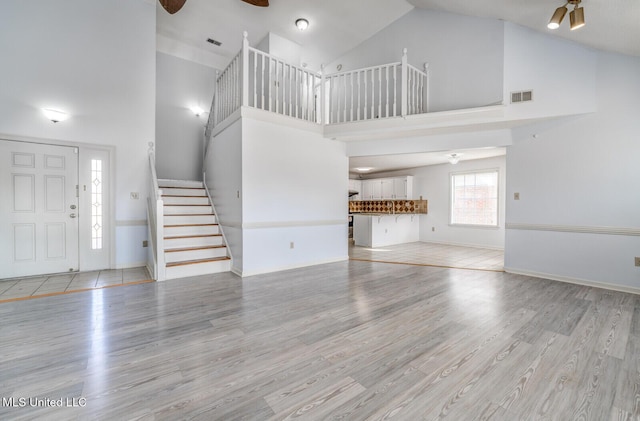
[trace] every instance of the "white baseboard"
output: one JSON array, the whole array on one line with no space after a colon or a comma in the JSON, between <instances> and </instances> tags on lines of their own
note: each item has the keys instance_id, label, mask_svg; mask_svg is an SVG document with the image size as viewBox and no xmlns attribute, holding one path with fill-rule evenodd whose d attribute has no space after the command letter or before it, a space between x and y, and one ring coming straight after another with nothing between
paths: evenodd
<instances>
[{"instance_id":1,"label":"white baseboard","mask_svg":"<svg viewBox=\"0 0 640 421\"><path fill-rule=\"evenodd\" d=\"M236 268L231 267L231 271L237 275L242 277L246 277L277 272L288 270L319 265L340 262L349 260L348 256L335 259L331 259L300 264L283 266L278 267L274 268L270 268L266 270L250 271L241 271Z\"/></svg>"},{"instance_id":2,"label":"white baseboard","mask_svg":"<svg viewBox=\"0 0 640 421\"><path fill-rule=\"evenodd\" d=\"M486 249L492 250L503 251L504 251L504 247L498 247L476 244L463 243L453 242L431 241L424 241L420 240L420 242L424 243L442 245L468 247Z\"/></svg>"},{"instance_id":3,"label":"white baseboard","mask_svg":"<svg viewBox=\"0 0 640 421\"><path fill-rule=\"evenodd\" d=\"M137 262L122 264L118 264L116 265L116 269L126 269L143 267L147 267L148 264L146 260L141 262ZM150 273L151 275L151 270Z\"/></svg>"},{"instance_id":4,"label":"white baseboard","mask_svg":"<svg viewBox=\"0 0 640 421\"><path fill-rule=\"evenodd\" d=\"M516 268L504 267L505 272L515 274L541 278L562 282L574 284L583 286L592 287L627 293L636 294L640 295L640 288L617 284L600 282L586 279L566 277L558 275L539 272L518 269Z\"/></svg>"}]
</instances>

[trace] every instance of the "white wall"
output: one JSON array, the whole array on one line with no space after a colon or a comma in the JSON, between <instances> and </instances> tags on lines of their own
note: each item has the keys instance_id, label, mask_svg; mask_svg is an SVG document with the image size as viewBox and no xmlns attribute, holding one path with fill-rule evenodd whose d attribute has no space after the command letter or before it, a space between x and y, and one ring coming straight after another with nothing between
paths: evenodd
<instances>
[{"instance_id":1,"label":"white wall","mask_svg":"<svg viewBox=\"0 0 640 421\"><path fill-rule=\"evenodd\" d=\"M191 180L202 180L202 162L204 131L213 96L216 72L213 68L161 53L157 53L156 104L156 169L159 178ZM197 116L189 109L193 106L198 106L206 112Z\"/></svg>"},{"instance_id":2,"label":"white wall","mask_svg":"<svg viewBox=\"0 0 640 421\"><path fill-rule=\"evenodd\" d=\"M508 107L506 113L507 118L525 117L530 118L584 113L596 111L596 52L579 44L543 33L511 23L504 23L504 95L506 104L510 103L510 93L526 90L533 90L533 101L515 104Z\"/></svg>"},{"instance_id":3,"label":"white wall","mask_svg":"<svg viewBox=\"0 0 640 421\"><path fill-rule=\"evenodd\" d=\"M422 9L414 9L346 54L336 59L325 68L328 73L336 73L338 64L342 64L343 71L400 61L403 48L408 48L408 62L422 70L425 62L429 63L431 87L429 95L431 112L484 106L502 101L503 95L503 46L504 30L502 21L457 15L449 13Z\"/></svg>"},{"instance_id":4,"label":"white wall","mask_svg":"<svg viewBox=\"0 0 640 421\"><path fill-rule=\"evenodd\" d=\"M507 229L506 240L505 265L510 271L541 274L560 279L606 284L614 287L633 288L640 292L640 268L634 267L633 257L640 256L640 236L565 232L580 227L592 230L610 231L605 227L618 227L624 232L640 232L640 196L638 188L640 177L638 132L640 134L640 58L607 53L598 52L596 78L597 112L583 117L566 119L514 130L514 145L507 149L507 224L519 224L529 229ZM514 191L520 193L520 201L512 201ZM582 87L579 76L573 80Z\"/></svg>"},{"instance_id":5,"label":"white wall","mask_svg":"<svg viewBox=\"0 0 640 421\"><path fill-rule=\"evenodd\" d=\"M434 165L398 171L375 174L370 178L387 177L403 175L414 175L414 181L413 198L428 200L428 214L420 216L420 230L419 241L428 242L499 249L504 249L505 227L505 197L506 161L505 156L491 158L463 161L455 165L448 164ZM498 228L481 228L459 227L449 225L450 179L451 174L455 172L467 172L488 169L499 169L499 217Z\"/></svg>"},{"instance_id":6,"label":"white wall","mask_svg":"<svg viewBox=\"0 0 640 421\"><path fill-rule=\"evenodd\" d=\"M347 223L348 161L343 143L329 140L314 132L247 118L243 118L242 127L243 144L242 151L243 259L242 274L249 275L289 268L347 259ZM289 248L292 241L295 248Z\"/></svg>"},{"instance_id":7,"label":"white wall","mask_svg":"<svg viewBox=\"0 0 640 421\"><path fill-rule=\"evenodd\" d=\"M232 256L232 270L238 273L242 273L243 255L242 228L242 173L242 120L238 119L223 131L213 138L207 151L204 163L205 181L215 207L216 217L224 232L228 247Z\"/></svg>"},{"instance_id":8,"label":"white wall","mask_svg":"<svg viewBox=\"0 0 640 421\"><path fill-rule=\"evenodd\" d=\"M256 46L255 48L281 59L288 63L293 64L297 66L301 66L302 46L290 40L273 33L269 32Z\"/></svg>"},{"instance_id":9,"label":"white wall","mask_svg":"<svg viewBox=\"0 0 640 421\"><path fill-rule=\"evenodd\" d=\"M7 138L22 136L88 144L115 146L115 180L116 266L144 265L147 257L140 240L146 238L144 223L146 219L147 143L154 140L155 84L155 5L142 0L116 0L108 2L93 0L68 0L64 2L9 0L4 2L0 20L0 54L2 58L0 92L0 132ZM71 114L71 119L55 125L44 118L40 108L56 108ZM139 192L140 200L130 200L130 192Z\"/></svg>"}]
</instances>

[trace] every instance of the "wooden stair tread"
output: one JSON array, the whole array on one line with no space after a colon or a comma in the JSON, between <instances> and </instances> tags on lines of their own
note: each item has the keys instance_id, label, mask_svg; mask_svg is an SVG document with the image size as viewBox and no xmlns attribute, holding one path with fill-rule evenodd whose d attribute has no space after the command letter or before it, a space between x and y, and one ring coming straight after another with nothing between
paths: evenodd
<instances>
[{"instance_id":1,"label":"wooden stair tread","mask_svg":"<svg viewBox=\"0 0 640 421\"><path fill-rule=\"evenodd\" d=\"M192 238L212 237L219 237L223 235L221 234L204 234L202 235L192 235L176 236L164 237L165 240L175 239Z\"/></svg>"},{"instance_id":2,"label":"wooden stair tread","mask_svg":"<svg viewBox=\"0 0 640 421\"><path fill-rule=\"evenodd\" d=\"M172 204L174 203L166 204L165 202L165 206L212 206L210 205L198 205L194 204L188 205L190 204L185 205L181 204Z\"/></svg>"},{"instance_id":3,"label":"wooden stair tread","mask_svg":"<svg viewBox=\"0 0 640 421\"><path fill-rule=\"evenodd\" d=\"M211 258L194 260L177 262L167 263L166 266L167 268L172 267L183 266L187 265L205 263L230 260L231 259L227 256L222 256L224 257Z\"/></svg>"},{"instance_id":4,"label":"wooden stair tread","mask_svg":"<svg viewBox=\"0 0 640 421\"><path fill-rule=\"evenodd\" d=\"M187 247L185 248L175 248L165 249L165 253L179 252L188 251L194 251L212 249L226 248L226 246L224 245L213 245L211 246Z\"/></svg>"},{"instance_id":5,"label":"wooden stair tread","mask_svg":"<svg viewBox=\"0 0 640 421\"><path fill-rule=\"evenodd\" d=\"M184 224L168 225L164 225L165 228L187 227L209 226L217 226L220 224L214 223L209 223L205 224Z\"/></svg>"},{"instance_id":6,"label":"wooden stair tread","mask_svg":"<svg viewBox=\"0 0 640 421\"><path fill-rule=\"evenodd\" d=\"M175 217L173 216L180 217L199 216L215 216L215 214L213 213L206 213L202 214L165 214L164 217Z\"/></svg>"},{"instance_id":7,"label":"wooden stair tread","mask_svg":"<svg viewBox=\"0 0 640 421\"><path fill-rule=\"evenodd\" d=\"M186 189L201 190L205 190L204 187L188 187L170 186L163 186L159 185L159 188L170 189Z\"/></svg>"},{"instance_id":8,"label":"wooden stair tread","mask_svg":"<svg viewBox=\"0 0 640 421\"><path fill-rule=\"evenodd\" d=\"M192 198L207 198L207 196L201 196L195 195L197 196L189 195L167 195L163 194L162 197L175 197Z\"/></svg>"}]
</instances>

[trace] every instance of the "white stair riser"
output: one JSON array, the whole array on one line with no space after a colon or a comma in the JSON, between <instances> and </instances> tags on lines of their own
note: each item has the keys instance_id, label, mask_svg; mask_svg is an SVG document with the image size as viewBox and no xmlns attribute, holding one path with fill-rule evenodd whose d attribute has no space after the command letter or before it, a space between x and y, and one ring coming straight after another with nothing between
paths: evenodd
<instances>
[{"instance_id":1,"label":"white stair riser","mask_svg":"<svg viewBox=\"0 0 640 421\"><path fill-rule=\"evenodd\" d=\"M174 252L165 252L165 260L167 263L187 261L194 260L214 258L219 257L223 257L227 255L227 251L225 247L215 248L194 250Z\"/></svg>"},{"instance_id":2,"label":"white stair riser","mask_svg":"<svg viewBox=\"0 0 640 421\"><path fill-rule=\"evenodd\" d=\"M164 245L165 249L174 248L183 248L190 247L209 246L222 245L223 241L222 236L211 236L209 237L193 237L170 239L164 239Z\"/></svg>"},{"instance_id":3,"label":"white stair riser","mask_svg":"<svg viewBox=\"0 0 640 421\"><path fill-rule=\"evenodd\" d=\"M174 279L186 277L202 275L214 273L226 272L230 271L231 267L230 260L222 260L224 261L206 262L207 263L190 264L166 268L166 279Z\"/></svg>"},{"instance_id":4,"label":"white stair riser","mask_svg":"<svg viewBox=\"0 0 640 421\"><path fill-rule=\"evenodd\" d=\"M220 234L219 225L204 225L202 226L187 226L169 227L165 226L164 231L164 237L184 236L195 235L199 235Z\"/></svg>"},{"instance_id":5,"label":"white stair riser","mask_svg":"<svg viewBox=\"0 0 640 421\"><path fill-rule=\"evenodd\" d=\"M163 195L183 196L206 197L206 191L203 189L196 189L190 188L192 189L170 188L162 189Z\"/></svg>"},{"instance_id":6,"label":"white stair riser","mask_svg":"<svg viewBox=\"0 0 640 421\"><path fill-rule=\"evenodd\" d=\"M174 197L162 196L165 205L173 205L171 204L180 205L208 205L209 203L208 197Z\"/></svg>"},{"instance_id":7,"label":"white stair riser","mask_svg":"<svg viewBox=\"0 0 640 421\"><path fill-rule=\"evenodd\" d=\"M215 215L192 215L186 216L164 215L164 225L174 225L197 224L213 224L217 223Z\"/></svg>"},{"instance_id":8,"label":"white stair riser","mask_svg":"<svg viewBox=\"0 0 640 421\"><path fill-rule=\"evenodd\" d=\"M165 215L178 214L213 214L212 206L165 206L164 211Z\"/></svg>"},{"instance_id":9,"label":"white stair riser","mask_svg":"<svg viewBox=\"0 0 640 421\"><path fill-rule=\"evenodd\" d=\"M199 188L203 188L203 183L200 181L178 180L158 179L158 184L160 188L165 187L182 187Z\"/></svg>"}]
</instances>

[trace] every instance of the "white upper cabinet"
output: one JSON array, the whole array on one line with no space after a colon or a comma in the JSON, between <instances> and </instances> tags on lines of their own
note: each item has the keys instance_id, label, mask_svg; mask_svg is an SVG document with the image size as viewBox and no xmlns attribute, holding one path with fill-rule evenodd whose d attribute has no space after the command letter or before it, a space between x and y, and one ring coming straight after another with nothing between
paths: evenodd
<instances>
[{"instance_id":1,"label":"white upper cabinet","mask_svg":"<svg viewBox=\"0 0 640 421\"><path fill-rule=\"evenodd\" d=\"M380 180L381 184L381 198L384 199L391 199L395 198L395 190L394 179L387 178L389 179L382 179Z\"/></svg>"},{"instance_id":2,"label":"white upper cabinet","mask_svg":"<svg viewBox=\"0 0 640 421\"><path fill-rule=\"evenodd\" d=\"M406 177L401 177L377 179L362 180L361 196L360 194L361 200L405 200L413 198L413 176L404 176Z\"/></svg>"}]
</instances>

